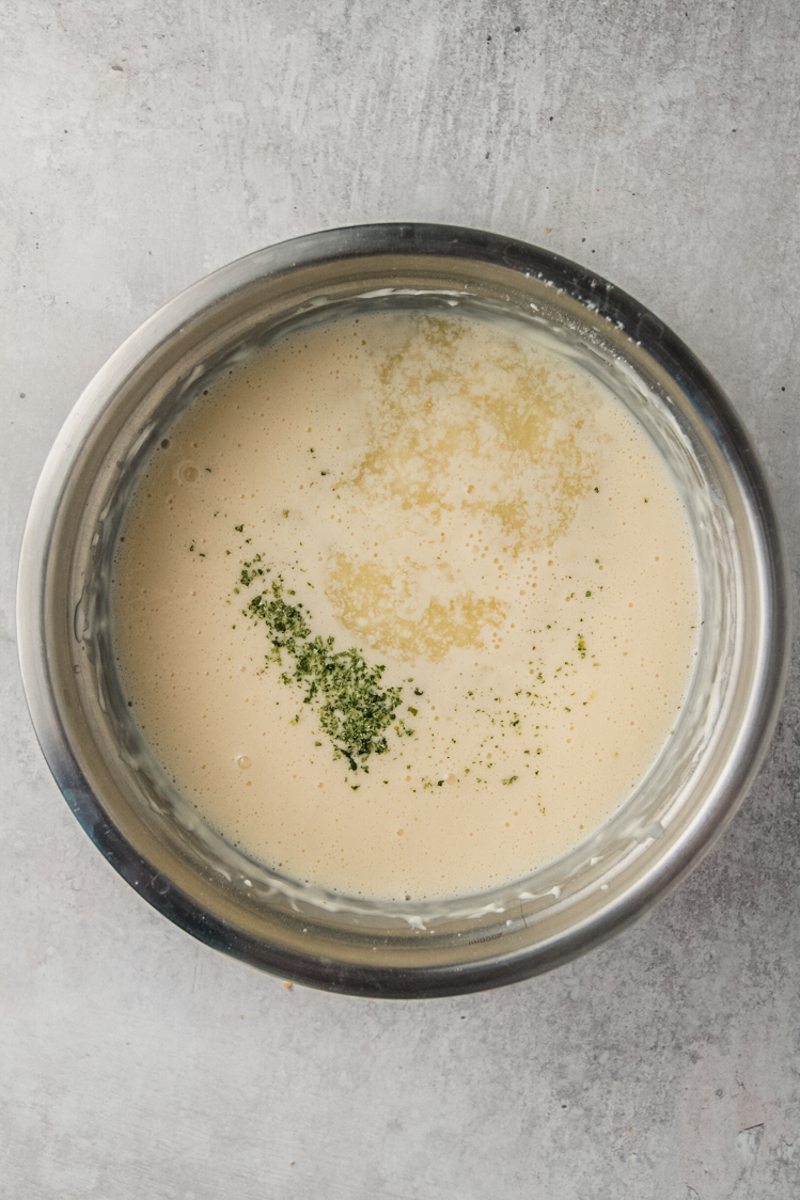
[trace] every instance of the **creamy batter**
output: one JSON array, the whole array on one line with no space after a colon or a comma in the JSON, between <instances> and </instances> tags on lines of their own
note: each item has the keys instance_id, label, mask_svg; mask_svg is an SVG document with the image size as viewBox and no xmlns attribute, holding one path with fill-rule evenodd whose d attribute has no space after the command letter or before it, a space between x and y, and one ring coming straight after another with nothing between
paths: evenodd
<instances>
[{"instance_id":1,"label":"creamy batter","mask_svg":"<svg viewBox=\"0 0 800 1200\"><path fill-rule=\"evenodd\" d=\"M523 876L569 849L617 809L647 770L670 734L688 679L694 649L697 602L694 560L686 518L657 452L642 428L601 384L527 330L463 317L394 312L309 327L286 335L214 384L174 425L147 468L120 543L114 585L118 658L132 711L155 753L186 796L227 839L281 873L349 895L413 900L471 893ZM373 733L359 742L343 730L349 716L360 731L367 712ZM329 683L347 667L346 686Z\"/></svg>"}]
</instances>

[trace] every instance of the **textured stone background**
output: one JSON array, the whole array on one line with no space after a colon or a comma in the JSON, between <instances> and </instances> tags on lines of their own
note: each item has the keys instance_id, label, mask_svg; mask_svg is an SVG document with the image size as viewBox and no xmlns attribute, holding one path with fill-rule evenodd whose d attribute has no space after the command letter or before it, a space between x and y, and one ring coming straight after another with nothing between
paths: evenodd
<instances>
[{"instance_id":1,"label":"textured stone background","mask_svg":"<svg viewBox=\"0 0 800 1200\"><path fill-rule=\"evenodd\" d=\"M13 576L27 501L52 438L83 385L124 336L160 303L211 268L273 240L341 223L407 217L484 226L546 245L591 266L638 296L689 341L731 394L760 449L784 518L795 592L799 581L800 10L795 0L544 2L160 0L0 0L0 400L2 404L2 743L0 747L0 1195L18 1200L189 1200L364 1197L370 1200L651 1200L791 1200L800 1194L800 846L798 804L800 686L796 669L770 756L742 813L700 869L645 922L571 966L524 985L466 999L398 1004L342 999L282 985L212 953L157 916L105 864L69 814L41 759L24 709L14 653Z\"/></svg>"}]
</instances>

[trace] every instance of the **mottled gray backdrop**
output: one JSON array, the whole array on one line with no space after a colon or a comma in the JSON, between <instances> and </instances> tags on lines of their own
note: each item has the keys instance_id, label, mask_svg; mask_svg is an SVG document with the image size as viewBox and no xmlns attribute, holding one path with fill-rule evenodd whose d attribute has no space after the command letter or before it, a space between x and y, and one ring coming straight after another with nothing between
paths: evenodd
<instances>
[{"instance_id":1,"label":"mottled gray backdrop","mask_svg":"<svg viewBox=\"0 0 800 1200\"><path fill-rule=\"evenodd\" d=\"M13 576L26 505L50 442L79 391L110 352L154 307L210 269L274 240L340 223L408 217L484 226L554 248L630 289L690 343L733 396L763 456L786 527L795 590L799 555L800 8L795 0L622 0L588 3L469 0L140 0L0 0L0 364L3 544L0 780L0 1195L15 1200L293 1200L607 1200L792 1200L800 1194L800 970L797 670L769 759L735 824L688 882L643 924L558 973L495 994L426 1003L366 1002L293 989L212 953L156 915L105 864L68 812L42 762L24 709L14 651Z\"/></svg>"}]
</instances>

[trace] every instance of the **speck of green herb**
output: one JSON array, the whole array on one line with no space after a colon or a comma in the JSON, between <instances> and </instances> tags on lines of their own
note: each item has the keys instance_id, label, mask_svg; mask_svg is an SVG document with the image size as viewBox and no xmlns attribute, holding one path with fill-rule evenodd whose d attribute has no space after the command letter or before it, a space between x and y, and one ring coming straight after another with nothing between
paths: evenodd
<instances>
[{"instance_id":1,"label":"speck of green herb","mask_svg":"<svg viewBox=\"0 0 800 1200\"><path fill-rule=\"evenodd\" d=\"M290 509L286 508L282 510L282 515L284 518L288 518Z\"/></svg>"},{"instance_id":2,"label":"speck of green herb","mask_svg":"<svg viewBox=\"0 0 800 1200\"><path fill-rule=\"evenodd\" d=\"M585 658L587 653L587 649L585 640L582 634L579 634L577 640L577 649L579 654L581 658Z\"/></svg>"},{"instance_id":3,"label":"speck of green herb","mask_svg":"<svg viewBox=\"0 0 800 1200\"><path fill-rule=\"evenodd\" d=\"M368 771L368 760L372 754L383 754L389 749L387 734L392 725L399 736L412 736L414 732L396 717L403 697L401 687L386 687L383 683L384 664L370 664L358 649L336 650L334 637L314 635L309 611L303 604L289 601L296 592L286 586L281 574L272 579L269 587L251 597L244 612L255 623L264 623L270 645L265 664L282 666L281 681L296 686L303 692L303 702L315 710L321 727L333 746L334 758L344 758L352 771ZM243 565L239 581L247 587L265 572L259 565L254 573L252 562Z\"/></svg>"},{"instance_id":4,"label":"speck of green herb","mask_svg":"<svg viewBox=\"0 0 800 1200\"><path fill-rule=\"evenodd\" d=\"M262 559L262 555L256 555L253 560L243 562L238 582L245 587L249 587L255 579L264 577L264 570L261 565Z\"/></svg>"},{"instance_id":5,"label":"speck of green herb","mask_svg":"<svg viewBox=\"0 0 800 1200\"><path fill-rule=\"evenodd\" d=\"M412 716L418 716L418 709L410 705L406 707L408 711Z\"/></svg>"},{"instance_id":6,"label":"speck of green herb","mask_svg":"<svg viewBox=\"0 0 800 1200\"><path fill-rule=\"evenodd\" d=\"M330 470L321 470L320 473L321 476L326 476L330 474Z\"/></svg>"},{"instance_id":7,"label":"speck of green herb","mask_svg":"<svg viewBox=\"0 0 800 1200\"><path fill-rule=\"evenodd\" d=\"M593 489L595 493L599 494L599 487L595 485Z\"/></svg>"},{"instance_id":8,"label":"speck of green herb","mask_svg":"<svg viewBox=\"0 0 800 1200\"><path fill-rule=\"evenodd\" d=\"M518 780L519 776L515 774L504 778L501 781L503 786L510 786Z\"/></svg>"},{"instance_id":9,"label":"speck of green herb","mask_svg":"<svg viewBox=\"0 0 800 1200\"><path fill-rule=\"evenodd\" d=\"M243 523L234 526L235 531L240 533L243 532L244 528L244 524Z\"/></svg>"},{"instance_id":10,"label":"speck of green herb","mask_svg":"<svg viewBox=\"0 0 800 1200\"><path fill-rule=\"evenodd\" d=\"M195 550L195 543L193 542L188 546L189 552L194 552Z\"/></svg>"}]
</instances>

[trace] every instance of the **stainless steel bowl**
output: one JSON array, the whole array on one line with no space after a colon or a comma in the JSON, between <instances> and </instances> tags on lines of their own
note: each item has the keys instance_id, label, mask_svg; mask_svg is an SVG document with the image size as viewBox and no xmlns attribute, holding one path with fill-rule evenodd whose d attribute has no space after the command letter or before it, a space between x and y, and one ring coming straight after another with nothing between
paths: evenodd
<instances>
[{"instance_id":1,"label":"stainless steel bowl","mask_svg":"<svg viewBox=\"0 0 800 1200\"><path fill-rule=\"evenodd\" d=\"M443 226L398 224L356 227L314 234L252 254L197 283L150 318L109 360L82 395L55 443L36 490L23 542L18 591L19 646L25 688L40 744L66 800L93 841L124 878L161 912L206 943L282 976L336 991L401 997L449 994L493 986L549 969L599 942L638 915L696 862L734 813L764 753L782 691L787 633L786 587L776 521L754 452L722 392L680 340L630 297L580 267L543 250L490 234ZM304 888L247 859L201 822L190 805L163 781L122 701L111 650L107 579L111 553L138 473L164 430L216 371L289 323L370 306L436 305L509 314L543 328L612 388L650 432L684 498L697 551L702 627L697 662L675 734L639 787L612 819L562 859L511 885L433 905L378 905Z\"/></svg>"}]
</instances>

